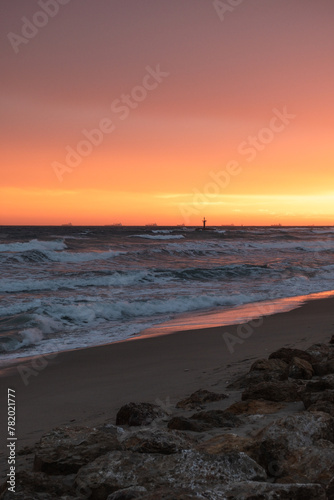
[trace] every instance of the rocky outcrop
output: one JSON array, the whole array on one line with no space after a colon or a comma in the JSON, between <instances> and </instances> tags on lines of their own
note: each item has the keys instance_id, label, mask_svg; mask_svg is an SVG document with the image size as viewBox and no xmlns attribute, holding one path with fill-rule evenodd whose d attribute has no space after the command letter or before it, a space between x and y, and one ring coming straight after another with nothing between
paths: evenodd
<instances>
[{"instance_id":1,"label":"rocky outcrop","mask_svg":"<svg viewBox=\"0 0 334 500\"><path fill-rule=\"evenodd\" d=\"M185 417L180 416L176 416L171 419L168 423L168 428L170 429L182 431L203 432L204 432L210 429L210 425L202 421L198 421Z\"/></svg>"},{"instance_id":2,"label":"rocky outcrop","mask_svg":"<svg viewBox=\"0 0 334 500\"><path fill-rule=\"evenodd\" d=\"M232 485L225 489L225 498L230 500L234 499L241 500L321 500L326 500L325 490L319 484L276 484L243 482L238 484Z\"/></svg>"},{"instance_id":3,"label":"rocky outcrop","mask_svg":"<svg viewBox=\"0 0 334 500\"><path fill-rule=\"evenodd\" d=\"M255 437L257 444L253 450L257 462L265 467L269 476L278 477L280 482L285 478L284 482L322 482L324 471L334 456L333 452L334 430L334 420L330 415L320 412L313 413L302 413L282 418L260 431ZM327 457L322 464L320 459L322 454ZM318 457L313 460L308 462L308 456ZM334 470L329 467L328 472L329 476L332 469L334 474ZM326 475L327 482L332 478ZM317 459L320 462L316 468Z\"/></svg>"},{"instance_id":4,"label":"rocky outcrop","mask_svg":"<svg viewBox=\"0 0 334 500\"><path fill-rule=\"evenodd\" d=\"M109 494L126 487L141 486L152 489L152 478L156 487L171 487L175 484L180 488L187 488L195 492L202 492L209 484L211 489L218 488L223 484L227 484L234 481L266 481L266 474L264 469L244 453L233 452L219 456L213 456L199 453L193 450L184 450L179 454L164 456L159 455L143 454L115 451L98 458L94 461L81 469L78 473L75 482L77 487L89 489L92 491L91 500L103 500Z\"/></svg>"},{"instance_id":5,"label":"rocky outcrop","mask_svg":"<svg viewBox=\"0 0 334 500\"><path fill-rule=\"evenodd\" d=\"M63 475L76 473L82 466L93 460L97 457L109 451L120 449L119 437L122 431L114 426L110 425L98 428L78 427L65 427L57 428L44 435L36 446L35 450L34 469L35 472L43 472L54 475Z\"/></svg>"},{"instance_id":6,"label":"rocky outcrop","mask_svg":"<svg viewBox=\"0 0 334 500\"><path fill-rule=\"evenodd\" d=\"M314 370L311 364L307 361L303 359L296 357L294 357L291 361L289 367L289 377L296 379L303 379L310 380L314 374Z\"/></svg>"},{"instance_id":7,"label":"rocky outcrop","mask_svg":"<svg viewBox=\"0 0 334 500\"><path fill-rule=\"evenodd\" d=\"M215 455L227 453L234 451L243 452L247 454L252 457L252 452L254 447L256 443L253 438L248 438L239 436L235 434L222 434L211 438L203 442L196 446L196 450L201 452L208 453L212 455Z\"/></svg>"},{"instance_id":8,"label":"rocky outcrop","mask_svg":"<svg viewBox=\"0 0 334 500\"><path fill-rule=\"evenodd\" d=\"M120 440L124 449L128 451L143 453L154 453L167 454L165 455L176 453L187 447L188 440L187 440L182 437L166 431L157 429L145 429L125 434Z\"/></svg>"},{"instance_id":9,"label":"rocky outcrop","mask_svg":"<svg viewBox=\"0 0 334 500\"><path fill-rule=\"evenodd\" d=\"M305 360L311 364L315 363L317 359L313 356L309 352L297 349L286 348L282 348L278 350L271 354L270 353L269 359L279 359L284 361L289 364L293 359L294 358L304 359Z\"/></svg>"},{"instance_id":10,"label":"rocky outcrop","mask_svg":"<svg viewBox=\"0 0 334 500\"><path fill-rule=\"evenodd\" d=\"M237 415L252 415L267 414L271 414L275 413L285 407L284 403L279 403L271 401L263 400L257 400L250 399L238 402L233 404L225 410L228 412Z\"/></svg>"},{"instance_id":11,"label":"rocky outcrop","mask_svg":"<svg viewBox=\"0 0 334 500\"><path fill-rule=\"evenodd\" d=\"M301 400L300 387L297 382L286 380L287 381L282 381L262 382L256 385L252 385L245 390L242 394L242 400L255 399L265 399L270 401L279 402L288 402Z\"/></svg>"},{"instance_id":12,"label":"rocky outcrop","mask_svg":"<svg viewBox=\"0 0 334 500\"><path fill-rule=\"evenodd\" d=\"M17 454L24 459L34 451L34 472L19 470L17 476L16 497L26 500L52 500L59 498L70 500L226 500L291 500L334 500L334 373L327 373L334 360L334 344L315 344L305 351L294 349L280 349L267 360L261 359L252 364L250 372L240 379L245 388L241 400L226 408L224 403L218 403L226 396L201 389L179 402L167 421L166 414L158 405L147 403L130 403L119 410L116 420L117 425L106 424L95 428L83 427L60 427L44 435L33 449L23 450ZM4 483L0 489L0 500L10 500L13 496ZM194 408L203 410L190 414ZM203 409L203 404L214 407ZM322 370L326 375L316 375Z\"/></svg>"},{"instance_id":13,"label":"rocky outcrop","mask_svg":"<svg viewBox=\"0 0 334 500\"><path fill-rule=\"evenodd\" d=\"M193 409L206 403L218 401L228 398L228 395L220 393L220 394L208 391L209 390L200 389L192 394L188 397L180 401L176 404L176 408L189 409Z\"/></svg>"},{"instance_id":14,"label":"rocky outcrop","mask_svg":"<svg viewBox=\"0 0 334 500\"><path fill-rule=\"evenodd\" d=\"M149 403L130 403L123 406L118 412L116 418L116 425L125 425L134 426L149 425L154 420L166 416L165 412L157 405Z\"/></svg>"}]
</instances>

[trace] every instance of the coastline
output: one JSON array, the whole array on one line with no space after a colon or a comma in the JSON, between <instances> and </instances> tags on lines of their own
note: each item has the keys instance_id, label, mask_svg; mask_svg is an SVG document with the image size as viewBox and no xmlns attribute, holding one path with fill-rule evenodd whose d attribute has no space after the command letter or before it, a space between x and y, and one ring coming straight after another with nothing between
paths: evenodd
<instances>
[{"instance_id":1,"label":"coastline","mask_svg":"<svg viewBox=\"0 0 334 500\"><path fill-rule=\"evenodd\" d=\"M129 402L149 402L163 404L172 404L200 388L223 392L229 383L248 370L255 359L266 357L273 351L282 347L294 347L303 349L314 343L327 342L334 332L333 310L334 298L311 300L295 310L266 316L260 321L246 324L176 332L175 334L144 338L97 347L64 352L53 356L36 358L21 366L25 367L23 372L14 367L3 371L0 381L0 391L5 402L8 388L15 389L17 405L17 427L18 449L34 444L44 433L59 425L97 425L107 421L114 424L116 414L120 407ZM229 350L223 335L227 333L237 338L241 331L248 332L247 337L235 344L233 353ZM0 410L0 421L6 423L7 409L3 403ZM5 450L5 437L3 433L1 450ZM227 404L234 402L232 392Z\"/></svg>"}]
</instances>

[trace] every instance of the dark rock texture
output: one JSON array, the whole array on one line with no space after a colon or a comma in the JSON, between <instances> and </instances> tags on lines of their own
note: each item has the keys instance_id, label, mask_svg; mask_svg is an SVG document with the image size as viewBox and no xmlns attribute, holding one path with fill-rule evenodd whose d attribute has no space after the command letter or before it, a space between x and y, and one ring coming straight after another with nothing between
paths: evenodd
<instances>
[{"instance_id":1,"label":"dark rock texture","mask_svg":"<svg viewBox=\"0 0 334 500\"><path fill-rule=\"evenodd\" d=\"M50 432L44 435L36 446L35 451L34 472L44 472L48 474L72 474L77 472L81 467L104 453L121 448L119 441L120 430L113 426L104 426L104 427L93 429L86 427L65 427L57 428Z\"/></svg>"},{"instance_id":2,"label":"dark rock texture","mask_svg":"<svg viewBox=\"0 0 334 500\"><path fill-rule=\"evenodd\" d=\"M296 382L287 380L286 381L282 381L262 382L256 385L248 387L242 394L242 400L255 399L263 399L276 402L286 402L297 401L301 399L300 386Z\"/></svg>"},{"instance_id":3,"label":"dark rock texture","mask_svg":"<svg viewBox=\"0 0 334 500\"><path fill-rule=\"evenodd\" d=\"M200 389L192 394L187 398L180 401L176 404L176 408L191 409L195 408L202 405L206 403L212 402L219 401L228 397L228 395L224 394L220 394L208 391L209 390Z\"/></svg>"},{"instance_id":4,"label":"dark rock texture","mask_svg":"<svg viewBox=\"0 0 334 500\"><path fill-rule=\"evenodd\" d=\"M128 403L122 407L118 412L116 418L116 425L125 425L134 426L149 425L154 419L166 416L165 412L157 405L149 403Z\"/></svg>"}]
</instances>

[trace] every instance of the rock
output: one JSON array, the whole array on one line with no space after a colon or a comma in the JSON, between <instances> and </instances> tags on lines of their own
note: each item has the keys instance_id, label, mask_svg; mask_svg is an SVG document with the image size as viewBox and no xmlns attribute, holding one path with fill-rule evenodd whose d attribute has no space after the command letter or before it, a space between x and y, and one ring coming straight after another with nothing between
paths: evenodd
<instances>
[{"instance_id":1,"label":"rock","mask_svg":"<svg viewBox=\"0 0 334 500\"><path fill-rule=\"evenodd\" d=\"M182 431L203 432L209 429L210 427L208 424L201 421L192 420L188 418L184 417L173 417L168 423L168 428L171 429Z\"/></svg>"},{"instance_id":2,"label":"rock","mask_svg":"<svg viewBox=\"0 0 334 500\"><path fill-rule=\"evenodd\" d=\"M334 375L327 375L323 377L316 380L313 380L307 383L305 387L305 391L308 392L319 392L323 391L327 389L333 389L334 391Z\"/></svg>"},{"instance_id":3,"label":"rock","mask_svg":"<svg viewBox=\"0 0 334 500\"><path fill-rule=\"evenodd\" d=\"M327 486L334 475L334 445L326 441L322 444L320 440L315 446L299 449L292 453L282 465L282 474L279 480L280 482L295 483L318 483Z\"/></svg>"},{"instance_id":4,"label":"rock","mask_svg":"<svg viewBox=\"0 0 334 500\"><path fill-rule=\"evenodd\" d=\"M307 361L297 357L294 357L291 361L289 367L289 377L297 379L304 379L309 380L313 377L314 371L312 365Z\"/></svg>"},{"instance_id":5,"label":"rock","mask_svg":"<svg viewBox=\"0 0 334 500\"><path fill-rule=\"evenodd\" d=\"M190 488L195 494L202 489L217 487L235 481L253 480L262 481L266 480L266 473L257 463L245 454L236 452L214 456L203 454L190 450L185 450L181 453L170 455L162 455L114 451L100 457L91 463L81 468L76 477L75 486L92 490L91 500L103 500L109 495L121 489L137 486L142 486L150 490L160 487L167 487L172 488L175 484L179 488Z\"/></svg>"},{"instance_id":6,"label":"rock","mask_svg":"<svg viewBox=\"0 0 334 500\"><path fill-rule=\"evenodd\" d=\"M287 380L288 381L281 381L263 382L256 385L248 387L242 394L242 400L255 399L255 400L262 399L278 402L287 401L285 402L297 401L301 400L300 387L296 382Z\"/></svg>"},{"instance_id":7,"label":"rock","mask_svg":"<svg viewBox=\"0 0 334 500\"><path fill-rule=\"evenodd\" d=\"M332 347L327 345L327 344L320 343L318 344L314 344L307 349L306 348L306 352L312 356L317 363L327 359L333 352L333 348Z\"/></svg>"},{"instance_id":8,"label":"rock","mask_svg":"<svg viewBox=\"0 0 334 500\"><path fill-rule=\"evenodd\" d=\"M233 414L222 410L211 410L209 411L202 411L195 414L190 417L193 420L197 420L202 421L208 424L209 428L222 427L226 427L231 428L236 427L241 424L241 420Z\"/></svg>"},{"instance_id":9,"label":"rock","mask_svg":"<svg viewBox=\"0 0 334 500\"><path fill-rule=\"evenodd\" d=\"M175 453L187 447L187 442L182 438L172 433L155 429L154 430L148 429L140 430L126 435L120 440L125 450L142 453L153 453L170 454Z\"/></svg>"},{"instance_id":10,"label":"rock","mask_svg":"<svg viewBox=\"0 0 334 500\"><path fill-rule=\"evenodd\" d=\"M208 391L209 390L200 389L195 392L188 397L178 402L176 405L177 408L187 409L191 409L195 408L199 405L206 403L218 401L229 397L225 394L220 394Z\"/></svg>"},{"instance_id":11,"label":"rock","mask_svg":"<svg viewBox=\"0 0 334 500\"><path fill-rule=\"evenodd\" d=\"M312 364L316 362L316 360L311 354L306 351L301 350L297 349L286 348L282 348L270 354L269 359L280 359L284 361L289 364L292 360L293 358L297 357L305 360Z\"/></svg>"},{"instance_id":12,"label":"rock","mask_svg":"<svg viewBox=\"0 0 334 500\"><path fill-rule=\"evenodd\" d=\"M260 359L255 361L251 367L249 373L239 378L235 381L228 385L228 388L234 390L238 390L242 389L251 385L255 385L262 382L279 380L280 381L288 379L288 363L280 359L274 359L270 360L264 359Z\"/></svg>"},{"instance_id":13,"label":"rock","mask_svg":"<svg viewBox=\"0 0 334 500\"><path fill-rule=\"evenodd\" d=\"M245 401L241 401L233 404L224 411L237 415L243 414L244 415L269 414L275 413L284 408L284 404L271 401L261 400L247 400Z\"/></svg>"},{"instance_id":14,"label":"rock","mask_svg":"<svg viewBox=\"0 0 334 500\"><path fill-rule=\"evenodd\" d=\"M183 488L181 489L173 487L171 488L159 488L145 495L140 497L141 500L207 500L208 497L203 496L199 493L195 493L189 489L185 489Z\"/></svg>"},{"instance_id":15,"label":"rock","mask_svg":"<svg viewBox=\"0 0 334 500\"><path fill-rule=\"evenodd\" d=\"M143 498L143 494L147 493L147 489L143 487L139 486L135 486L137 487L132 487L123 489L109 495L108 496L106 500L131 500L139 498Z\"/></svg>"},{"instance_id":16,"label":"rock","mask_svg":"<svg viewBox=\"0 0 334 500\"><path fill-rule=\"evenodd\" d=\"M332 360L325 361L318 363L313 364L314 371L315 375L322 376L330 374L334 374L334 359L330 359Z\"/></svg>"},{"instance_id":17,"label":"rock","mask_svg":"<svg viewBox=\"0 0 334 500\"><path fill-rule=\"evenodd\" d=\"M334 336L333 334L329 342L330 344L334 344Z\"/></svg>"},{"instance_id":18,"label":"rock","mask_svg":"<svg viewBox=\"0 0 334 500\"><path fill-rule=\"evenodd\" d=\"M311 412L318 411L324 412L330 414L333 418L334 416L334 403L330 403L332 402L318 400L313 404L310 405L307 409L307 411Z\"/></svg>"},{"instance_id":19,"label":"rock","mask_svg":"<svg viewBox=\"0 0 334 500\"><path fill-rule=\"evenodd\" d=\"M329 483L326 489L326 493L327 497L328 500L334 500L334 476Z\"/></svg>"},{"instance_id":20,"label":"rock","mask_svg":"<svg viewBox=\"0 0 334 500\"><path fill-rule=\"evenodd\" d=\"M270 372L272 376L278 380L284 380L288 378L288 363L281 359L259 359L253 363L250 369L250 372L257 371Z\"/></svg>"},{"instance_id":21,"label":"rock","mask_svg":"<svg viewBox=\"0 0 334 500\"><path fill-rule=\"evenodd\" d=\"M306 409L318 402L325 402L334 403L334 390L326 390L322 392L313 392L305 391L302 395L302 400Z\"/></svg>"},{"instance_id":22,"label":"rock","mask_svg":"<svg viewBox=\"0 0 334 500\"><path fill-rule=\"evenodd\" d=\"M148 425L157 418L161 418L167 415L158 405L147 403L133 403L131 402L121 407L117 414L116 419L116 425L126 425L133 426Z\"/></svg>"},{"instance_id":23,"label":"rock","mask_svg":"<svg viewBox=\"0 0 334 500\"><path fill-rule=\"evenodd\" d=\"M99 428L77 427L65 427L57 428L42 436L41 440L37 444L35 448L34 472L44 472L48 474L59 474L63 475L76 473L81 467L104 453L121 448L118 438L119 434L119 430L113 426L106 426Z\"/></svg>"},{"instance_id":24,"label":"rock","mask_svg":"<svg viewBox=\"0 0 334 500\"><path fill-rule=\"evenodd\" d=\"M240 500L326 500L325 490L319 484L277 484L253 482L241 482L239 483L231 485L225 488L225 498L229 500L235 499Z\"/></svg>"},{"instance_id":25,"label":"rock","mask_svg":"<svg viewBox=\"0 0 334 500\"><path fill-rule=\"evenodd\" d=\"M251 438L247 438L239 436L235 434L222 434L224 435L215 436L210 439L200 443L195 449L200 452L215 455L227 453L234 451L243 452L247 453L252 459L251 452L254 445L254 440Z\"/></svg>"},{"instance_id":26,"label":"rock","mask_svg":"<svg viewBox=\"0 0 334 500\"><path fill-rule=\"evenodd\" d=\"M199 493L195 493L188 488L186 489L182 488L182 489L174 487L170 488L166 488L162 487L164 488L159 488L139 498L142 500L207 500L207 496L203 496Z\"/></svg>"},{"instance_id":27,"label":"rock","mask_svg":"<svg viewBox=\"0 0 334 500\"><path fill-rule=\"evenodd\" d=\"M254 456L258 463L266 468L269 475L276 476L286 475L285 467L288 460L295 451L312 447L316 447L320 439L323 447L324 441L328 441L328 447L332 447L331 443L334 439L334 419L327 414L319 412L311 413L305 412L288 416L276 421L260 431L254 438L257 443L254 449Z\"/></svg>"},{"instance_id":28,"label":"rock","mask_svg":"<svg viewBox=\"0 0 334 500\"><path fill-rule=\"evenodd\" d=\"M51 477L44 473L35 473L23 471L18 471L16 474L16 483L15 494L10 491L4 491L0 497L3 500L11 500L15 498L27 500L53 500L62 496L70 499L75 497L76 493L75 488L73 488L73 484L74 476L64 478L60 476L51 476Z\"/></svg>"}]
</instances>

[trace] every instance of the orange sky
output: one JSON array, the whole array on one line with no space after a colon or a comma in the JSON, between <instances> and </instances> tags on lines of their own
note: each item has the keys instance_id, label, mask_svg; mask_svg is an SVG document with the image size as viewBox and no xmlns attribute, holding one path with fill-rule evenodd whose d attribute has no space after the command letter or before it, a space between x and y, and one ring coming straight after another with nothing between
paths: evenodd
<instances>
[{"instance_id":1,"label":"orange sky","mask_svg":"<svg viewBox=\"0 0 334 500\"><path fill-rule=\"evenodd\" d=\"M192 0L122 0L93 2L72 0L60 5L52 1L57 14L40 16L42 2L4 0L0 7L0 26L7 37L1 48L1 151L0 224L110 224L116 222L127 224L199 224L205 214L210 224L334 224L333 142L334 100L333 92L334 6L332 0L296 0L292 1L256 0L245 1L227 12L221 21L212 1ZM46 24L29 32L22 18Z\"/></svg>"}]
</instances>

